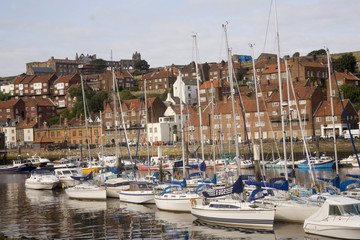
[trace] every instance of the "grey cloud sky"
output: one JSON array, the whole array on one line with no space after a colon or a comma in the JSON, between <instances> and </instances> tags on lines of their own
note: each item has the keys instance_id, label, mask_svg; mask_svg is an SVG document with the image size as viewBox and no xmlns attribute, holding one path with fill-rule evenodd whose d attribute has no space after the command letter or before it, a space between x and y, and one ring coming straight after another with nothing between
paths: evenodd
<instances>
[{"instance_id":1,"label":"grey cloud sky","mask_svg":"<svg viewBox=\"0 0 360 240\"><path fill-rule=\"evenodd\" d=\"M0 76L8 76L22 74L26 70L25 63L35 61L45 61L51 57L74 59L76 53L97 54L97 58L110 59L110 51L112 50L114 60L129 59L135 51L141 52L143 58L153 67L175 64L186 64L193 60L192 34L197 33L200 62L219 61L226 58L223 33L221 25L227 21L229 42L234 54L250 55L249 43L255 43L255 56L257 57L262 51L275 53L274 32L274 12L271 8L271 15L268 20L271 0L246 1L242 0L226 0L222 1L204 0L171 1L167 0L103 1L88 0L68 1L42 1L38 0L16 1L4 1L0 10ZM360 24L359 18L360 1L352 0L307 0L299 1L277 0L277 10L279 26L281 55L291 55L298 50L302 56L313 50L326 46L334 53L359 50ZM269 28L266 36L266 31L269 20ZM264 50L265 36L267 45Z\"/></svg>"}]
</instances>

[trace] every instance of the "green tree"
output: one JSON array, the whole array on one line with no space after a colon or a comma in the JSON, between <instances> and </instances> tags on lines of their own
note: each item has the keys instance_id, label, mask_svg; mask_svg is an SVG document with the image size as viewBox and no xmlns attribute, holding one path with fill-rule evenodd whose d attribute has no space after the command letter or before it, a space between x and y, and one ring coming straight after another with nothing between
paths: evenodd
<instances>
[{"instance_id":1,"label":"green tree","mask_svg":"<svg viewBox=\"0 0 360 240\"><path fill-rule=\"evenodd\" d=\"M60 116L55 116L57 117L54 117L49 120L49 124L51 125L55 125L59 124L59 122Z\"/></svg>"},{"instance_id":2,"label":"green tree","mask_svg":"<svg viewBox=\"0 0 360 240\"><path fill-rule=\"evenodd\" d=\"M343 92L344 96L345 99L349 99L354 105L357 110L359 110L360 104L360 89L351 84L345 84L340 87L341 92Z\"/></svg>"},{"instance_id":3,"label":"green tree","mask_svg":"<svg viewBox=\"0 0 360 240\"><path fill-rule=\"evenodd\" d=\"M0 101L6 101L10 99L10 94L6 93L4 93L0 91Z\"/></svg>"},{"instance_id":4,"label":"green tree","mask_svg":"<svg viewBox=\"0 0 360 240\"><path fill-rule=\"evenodd\" d=\"M314 50L311 52L307 54L307 56L320 55L326 55L327 54L325 49L320 49L318 50Z\"/></svg>"},{"instance_id":5,"label":"green tree","mask_svg":"<svg viewBox=\"0 0 360 240\"><path fill-rule=\"evenodd\" d=\"M299 57L300 55L300 53L299 52L295 52L292 56L293 57Z\"/></svg>"},{"instance_id":6,"label":"green tree","mask_svg":"<svg viewBox=\"0 0 360 240\"><path fill-rule=\"evenodd\" d=\"M344 72L346 68L349 72L355 72L356 63L356 59L355 56L354 57L352 53L347 53L342 55L340 55L342 56L335 60L334 65L335 70L339 72Z\"/></svg>"},{"instance_id":7,"label":"green tree","mask_svg":"<svg viewBox=\"0 0 360 240\"><path fill-rule=\"evenodd\" d=\"M148 61L143 60L139 60L135 62L134 67L136 69L141 70L145 70L145 71L149 70L150 66L147 62Z\"/></svg>"},{"instance_id":8,"label":"green tree","mask_svg":"<svg viewBox=\"0 0 360 240\"><path fill-rule=\"evenodd\" d=\"M100 111L103 111L103 103L106 98L107 100L109 96L108 92L104 91L99 91L93 96L89 99L88 103L90 112L97 113Z\"/></svg>"},{"instance_id":9,"label":"green tree","mask_svg":"<svg viewBox=\"0 0 360 240\"><path fill-rule=\"evenodd\" d=\"M107 62L105 60L101 59L96 59L90 62L96 69L103 71L106 70L107 66Z\"/></svg>"},{"instance_id":10,"label":"green tree","mask_svg":"<svg viewBox=\"0 0 360 240\"><path fill-rule=\"evenodd\" d=\"M120 99L123 100L135 99L137 97L133 95L129 90L126 89L120 92Z\"/></svg>"}]
</instances>

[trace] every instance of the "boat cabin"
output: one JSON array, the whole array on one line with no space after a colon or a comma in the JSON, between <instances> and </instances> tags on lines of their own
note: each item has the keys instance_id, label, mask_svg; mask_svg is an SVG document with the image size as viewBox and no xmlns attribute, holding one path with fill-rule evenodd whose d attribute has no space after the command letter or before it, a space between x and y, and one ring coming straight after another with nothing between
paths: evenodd
<instances>
[{"instance_id":1,"label":"boat cabin","mask_svg":"<svg viewBox=\"0 0 360 240\"><path fill-rule=\"evenodd\" d=\"M154 187L153 186L151 183L145 182L130 182L130 186L129 191L137 191L146 190L150 190Z\"/></svg>"}]
</instances>

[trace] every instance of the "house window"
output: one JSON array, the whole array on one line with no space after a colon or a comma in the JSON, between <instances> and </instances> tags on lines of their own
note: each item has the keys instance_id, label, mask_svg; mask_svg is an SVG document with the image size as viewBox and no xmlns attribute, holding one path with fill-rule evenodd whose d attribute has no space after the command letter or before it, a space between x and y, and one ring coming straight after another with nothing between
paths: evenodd
<instances>
[{"instance_id":1,"label":"house window","mask_svg":"<svg viewBox=\"0 0 360 240\"><path fill-rule=\"evenodd\" d=\"M320 130L315 130L315 135L319 136L320 134Z\"/></svg>"},{"instance_id":2,"label":"house window","mask_svg":"<svg viewBox=\"0 0 360 240\"><path fill-rule=\"evenodd\" d=\"M300 100L299 103L301 105L305 105L306 104L306 100Z\"/></svg>"},{"instance_id":3,"label":"house window","mask_svg":"<svg viewBox=\"0 0 360 240\"><path fill-rule=\"evenodd\" d=\"M112 113L111 115L111 113L106 113L105 116L105 118L111 118Z\"/></svg>"},{"instance_id":4,"label":"house window","mask_svg":"<svg viewBox=\"0 0 360 240\"><path fill-rule=\"evenodd\" d=\"M316 117L316 122L321 122L321 117Z\"/></svg>"},{"instance_id":5,"label":"house window","mask_svg":"<svg viewBox=\"0 0 360 240\"><path fill-rule=\"evenodd\" d=\"M277 111L272 111L272 115L277 115Z\"/></svg>"},{"instance_id":6,"label":"house window","mask_svg":"<svg viewBox=\"0 0 360 240\"><path fill-rule=\"evenodd\" d=\"M73 131L73 136L76 136L76 131Z\"/></svg>"},{"instance_id":7,"label":"house window","mask_svg":"<svg viewBox=\"0 0 360 240\"><path fill-rule=\"evenodd\" d=\"M279 102L273 102L272 105L274 107L279 106Z\"/></svg>"}]
</instances>

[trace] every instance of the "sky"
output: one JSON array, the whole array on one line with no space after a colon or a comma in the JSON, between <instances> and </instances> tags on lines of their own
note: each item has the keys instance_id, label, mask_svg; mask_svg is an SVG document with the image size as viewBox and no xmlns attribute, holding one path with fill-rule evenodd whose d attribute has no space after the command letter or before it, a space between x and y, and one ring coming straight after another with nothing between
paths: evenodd
<instances>
[{"instance_id":1,"label":"sky","mask_svg":"<svg viewBox=\"0 0 360 240\"><path fill-rule=\"evenodd\" d=\"M151 67L159 67L174 64L187 64L195 60L194 53L193 35L196 34L198 57L199 62L219 62L226 59L226 48L224 32L222 25L226 23L228 42L233 54L252 55L249 43L254 44L254 55L256 59L262 52L276 53L275 30L275 13L272 0L163 0L102 0L63 0L59 1L49 0L0 0L0 77L13 76L26 72L26 62L47 61L50 57L75 59L76 54L96 54L97 58L110 60L112 51L113 60L131 59L134 52L140 52L142 59L146 60ZM296 52L305 55L314 50L328 47L331 53L340 53L360 50L360 0L276 0L280 51L280 56L291 55Z\"/></svg>"}]
</instances>

